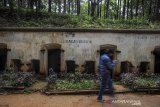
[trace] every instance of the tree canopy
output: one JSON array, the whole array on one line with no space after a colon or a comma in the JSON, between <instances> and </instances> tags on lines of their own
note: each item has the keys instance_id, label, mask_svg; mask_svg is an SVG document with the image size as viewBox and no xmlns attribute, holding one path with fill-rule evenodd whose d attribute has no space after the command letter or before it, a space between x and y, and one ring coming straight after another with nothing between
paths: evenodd
<instances>
[{"instance_id":1,"label":"tree canopy","mask_svg":"<svg viewBox=\"0 0 160 107\"><path fill-rule=\"evenodd\" d=\"M22 11L32 12L36 14L40 12L45 12L49 14L55 13L77 16L82 16L91 17L93 21L98 19L105 20L127 20L141 19L150 22L159 22L160 20L160 0L1 0L0 3L0 9L5 10L3 9L8 9L11 16L15 11L20 14L19 15L23 12L19 12Z\"/></svg>"}]
</instances>

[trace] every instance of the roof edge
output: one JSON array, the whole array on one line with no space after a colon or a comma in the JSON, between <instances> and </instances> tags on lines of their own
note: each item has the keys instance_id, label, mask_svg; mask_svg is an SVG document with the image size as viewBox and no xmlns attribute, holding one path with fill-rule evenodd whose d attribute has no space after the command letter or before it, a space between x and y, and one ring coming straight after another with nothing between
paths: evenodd
<instances>
[{"instance_id":1,"label":"roof edge","mask_svg":"<svg viewBox=\"0 0 160 107\"><path fill-rule=\"evenodd\" d=\"M0 31L6 31L13 32L11 31L18 32L90 32L105 33L144 33L149 34L147 33L154 34L160 34L160 29L150 30L152 29L105 29L89 28L91 29L87 28L50 28L34 27L0 27Z\"/></svg>"}]
</instances>

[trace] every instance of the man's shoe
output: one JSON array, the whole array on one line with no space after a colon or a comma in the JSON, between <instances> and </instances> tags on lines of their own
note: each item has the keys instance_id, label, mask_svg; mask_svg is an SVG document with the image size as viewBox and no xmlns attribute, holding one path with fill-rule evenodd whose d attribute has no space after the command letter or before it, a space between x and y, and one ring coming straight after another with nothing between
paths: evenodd
<instances>
[{"instance_id":1,"label":"man's shoe","mask_svg":"<svg viewBox=\"0 0 160 107\"><path fill-rule=\"evenodd\" d=\"M106 101L102 99L102 100L97 99L97 102L103 103L107 102Z\"/></svg>"}]
</instances>

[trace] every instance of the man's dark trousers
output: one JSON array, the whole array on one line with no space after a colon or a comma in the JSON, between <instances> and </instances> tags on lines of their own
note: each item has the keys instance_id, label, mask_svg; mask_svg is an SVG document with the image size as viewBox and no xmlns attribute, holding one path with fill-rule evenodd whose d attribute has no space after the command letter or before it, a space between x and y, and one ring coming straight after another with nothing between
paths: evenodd
<instances>
[{"instance_id":1,"label":"man's dark trousers","mask_svg":"<svg viewBox=\"0 0 160 107\"><path fill-rule=\"evenodd\" d=\"M100 77L101 78L100 82L101 81L100 85L100 89L97 100L102 100L102 97L106 88L106 87L108 84L110 96L114 96L113 84L112 81L110 73L107 72Z\"/></svg>"}]
</instances>

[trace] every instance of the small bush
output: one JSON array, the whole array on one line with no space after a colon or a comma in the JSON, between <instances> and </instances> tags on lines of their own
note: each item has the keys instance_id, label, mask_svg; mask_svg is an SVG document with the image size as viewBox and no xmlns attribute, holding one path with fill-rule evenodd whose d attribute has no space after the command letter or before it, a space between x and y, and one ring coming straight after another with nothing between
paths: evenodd
<instances>
[{"instance_id":1,"label":"small bush","mask_svg":"<svg viewBox=\"0 0 160 107\"><path fill-rule=\"evenodd\" d=\"M35 83L35 79L33 77L33 73L24 72L20 72L8 71L4 71L0 76L0 86L24 86L28 87Z\"/></svg>"},{"instance_id":2,"label":"small bush","mask_svg":"<svg viewBox=\"0 0 160 107\"><path fill-rule=\"evenodd\" d=\"M142 74L144 73L140 74L126 73L125 73L121 75L122 79L121 82L125 85L131 88L144 87L160 87L160 76L157 74Z\"/></svg>"}]
</instances>

